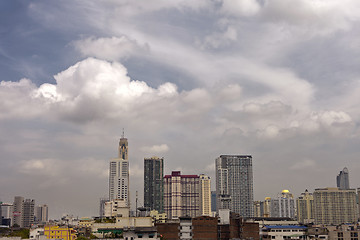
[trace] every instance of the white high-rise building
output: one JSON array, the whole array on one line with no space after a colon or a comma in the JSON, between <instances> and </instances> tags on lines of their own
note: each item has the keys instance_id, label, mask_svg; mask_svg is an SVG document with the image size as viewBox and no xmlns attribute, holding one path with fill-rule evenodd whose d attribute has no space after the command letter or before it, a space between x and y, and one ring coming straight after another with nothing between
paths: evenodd
<instances>
[{"instance_id":1,"label":"white high-rise building","mask_svg":"<svg viewBox=\"0 0 360 240\"><path fill-rule=\"evenodd\" d=\"M125 200L128 206L130 206L129 197L129 173L128 150L128 140L123 135L119 142L118 157L110 160L109 177L109 200L121 199Z\"/></svg>"},{"instance_id":2,"label":"white high-rise building","mask_svg":"<svg viewBox=\"0 0 360 240\"><path fill-rule=\"evenodd\" d=\"M241 215L241 217L253 217L253 181L252 160L252 156L248 155L222 155L216 159L216 180L217 210L222 209L229 209L233 212Z\"/></svg>"},{"instance_id":3,"label":"white high-rise building","mask_svg":"<svg viewBox=\"0 0 360 240\"><path fill-rule=\"evenodd\" d=\"M271 199L271 208L270 206L271 212L271 217L283 217L294 218L295 216L296 208L295 201L293 196L294 195L289 192L289 190L282 190L281 195L280 193L276 199Z\"/></svg>"}]
</instances>

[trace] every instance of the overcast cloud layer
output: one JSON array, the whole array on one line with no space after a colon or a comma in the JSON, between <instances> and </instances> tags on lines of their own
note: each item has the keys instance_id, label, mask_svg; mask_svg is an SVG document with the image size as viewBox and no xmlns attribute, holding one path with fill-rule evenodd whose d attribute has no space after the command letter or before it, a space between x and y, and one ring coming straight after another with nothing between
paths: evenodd
<instances>
[{"instance_id":1,"label":"overcast cloud layer","mask_svg":"<svg viewBox=\"0 0 360 240\"><path fill-rule=\"evenodd\" d=\"M180 170L185 174L209 174L215 189L214 161L220 154L251 154L253 158L255 200L261 200L267 196L274 197L283 189L288 189L297 196L306 189L334 186L336 174L346 165L350 172L350 184L352 188L360 187L359 145L360 141L360 96L360 2L356 0L228 0L196 1L174 0L132 1L128 0L28 1L1 2L0 45L0 200L10 203L17 194L49 205L51 218L58 218L65 213L81 216L97 216L99 198L107 195L109 159L117 156L117 146L123 128L128 139L131 177L131 195L133 201L137 190L142 197L143 157L159 156L165 158L166 175L173 170Z\"/></svg>"}]
</instances>

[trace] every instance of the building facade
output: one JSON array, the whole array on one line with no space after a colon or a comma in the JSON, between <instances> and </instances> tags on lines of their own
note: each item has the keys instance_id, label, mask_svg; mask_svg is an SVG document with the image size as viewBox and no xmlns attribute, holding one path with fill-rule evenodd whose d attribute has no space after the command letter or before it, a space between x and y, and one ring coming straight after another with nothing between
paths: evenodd
<instances>
[{"instance_id":1,"label":"building facade","mask_svg":"<svg viewBox=\"0 0 360 240\"><path fill-rule=\"evenodd\" d=\"M216 159L216 182L217 204L217 211L220 209L229 209L233 212L241 215L241 217L253 217L253 179L252 160L252 156L248 155L222 155Z\"/></svg>"},{"instance_id":2,"label":"building facade","mask_svg":"<svg viewBox=\"0 0 360 240\"><path fill-rule=\"evenodd\" d=\"M11 226L12 226L13 216L13 204L9 203L1 203L1 216L1 221L0 219L2 225Z\"/></svg>"},{"instance_id":3,"label":"building facade","mask_svg":"<svg viewBox=\"0 0 360 240\"><path fill-rule=\"evenodd\" d=\"M271 202L271 210L270 208L271 213L271 217L282 217L295 218L295 214L296 210L295 205L295 201L293 196L294 195L289 192L289 190L284 190L278 195L277 199L272 199Z\"/></svg>"},{"instance_id":4,"label":"building facade","mask_svg":"<svg viewBox=\"0 0 360 240\"><path fill-rule=\"evenodd\" d=\"M119 142L118 157L110 160L109 177L109 200L120 199L124 199L127 203L130 207L129 194L129 173L128 150L128 140L123 135Z\"/></svg>"},{"instance_id":5,"label":"building facade","mask_svg":"<svg viewBox=\"0 0 360 240\"><path fill-rule=\"evenodd\" d=\"M148 207L151 210L156 210L160 213L164 213L164 182L163 178L164 174L164 158L153 157L151 158L145 158L144 161L144 207Z\"/></svg>"},{"instance_id":6,"label":"building facade","mask_svg":"<svg viewBox=\"0 0 360 240\"><path fill-rule=\"evenodd\" d=\"M198 175L181 175L180 171L173 171L171 175L166 175L164 178L164 209L169 219L174 219L185 216L191 217L195 217L201 215L200 190L200 183Z\"/></svg>"},{"instance_id":7,"label":"building facade","mask_svg":"<svg viewBox=\"0 0 360 240\"><path fill-rule=\"evenodd\" d=\"M201 174L199 175L200 185L200 193L201 211L201 215L204 216L210 216L211 214L211 182L210 177L203 174Z\"/></svg>"},{"instance_id":8,"label":"building facade","mask_svg":"<svg viewBox=\"0 0 360 240\"><path fill-rule=\"evenodd\" d=\"M337 176L336 181L337 183L337 187L340 189L350 189L349 178L349 172L347 168L345 166L344 168Z\"/></svg>"},{"instance_id":9,"label":"building facade","mask_svg":"<svg viewBox=\"0 0 360 240\"><path fill-rule=\"evenodd\" d=\"M338 224L351 223L356 222L358 218L357 206L356 195L356 190L354 189L342 190L338 188L323 188L321 189L315 189L313 194L314 200L314 212L315 224L340 225Z\"/></svg>"},{"instance_id":10,"label":"building facade","mask_svg":"<svg viewBox=\"0 0 360 240\"><path fill-rule=\"evenodd\" d=\"M45 203L44 205L39 205L35 207L35 213L34 211L35 217L35 222L38 223L46 223L48 220L48 207Z\"/></svg>"},{"instance_id":11,"label":"building facade","mask_svg":"<svg viewBox=\"0 0 360 240\"><path fill-rule=\"evenodd\" d=\"M13 225L18 225L19 227L23 227L22 214L23 216L23 209L24 197L19 196L15 196L14 198L13 209L13 222L12 220Z\"/></svg>"},{"instance_id":12,"label":"building facade","mask_svg":"<svg viewBox=\"0 0 360 240\"><path fill-rule=\"evenodd\" d=\"M306 189L304 193L301 193L301 196L297 198L296 202L297 208L297 219L299 222L304 224L313 222L314 220L314 201L313 194L311 193Z\"/></svg>"},{"instance_id":13,"label":"building facade","mask_svg":"<svg viewBox=\"0 0 360 240\"><path fill-rule=\"evenodd\" d=\"M29 228L34 223L35 205L35 200L31 199L26 199L23 203L23 211L22 218L23 224L21 225L25 228Z\"/></svg>"}]
</instances>

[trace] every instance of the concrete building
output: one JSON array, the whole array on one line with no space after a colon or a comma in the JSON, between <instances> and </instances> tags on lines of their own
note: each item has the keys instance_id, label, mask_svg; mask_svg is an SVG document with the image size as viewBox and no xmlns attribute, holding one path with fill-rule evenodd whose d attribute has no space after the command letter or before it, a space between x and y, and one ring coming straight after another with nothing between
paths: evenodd
<instances>
[{"instance_id":1,"label":"concrete building","mask_svg":"<svg viewBox=\"0 0 360 240\"><path fill-rule=\"evenodd\" d=\"M173 171L171 175L166 175L164 178L164 210L167 215L168 219L175 219L184 216L193 217L200 216L201 212L200 207L201 207L200 196L200 181L198 175L181 175L180 171Z\"/></svg>"},{"instance_id":2,"label":"concrete building","mask_svg":"<svg viewBox=\"0 0 360 240\"><path fill-rule=\"evenodd\" d=\"M47 238L48 239L56 239L71 240L75 240L76 238L76 234L73 228L47 225L48 226L44 226L44 234Z\"/></svg>"},{"instance_id":3,"label":"concrete building","mask_svg":"<svg viewBox=\"0 0 360 240\"><path fill-rule=\"evenodd\" d=\"M151 158L145 158L144 161L144 206L152 210L156 210L161 213L165 212L164 211L164 182L163 178L164 174L164 158L153 157Z\"/></svg>"},{"instance_id":4,"label":"concrete building","mask_svg":"<svg viewBox=\"0 0 360 240\"><path fill-rule=\"evenodd\" d=\"M127 228L123 230L123 237L121 237L125 240L135 240L139 239L146 240L160 240L160 234L158 234L155 227L138 227L136 228Z\"/></svg>"},{"instance_id":5,"label":"concrete building","mask_svg":"<svg viewBox=\"0 0 360 240\"><path fill-rule=\"evenodd\" d=\"M284 217L295 218L296 207L295 206L295 201L292 194L288 190L284 190L278 195L277 199L271 199L271 217Z\"/></svg>"},{"instance_id":6,"label":"concrete building","mask_svg":"<svg viewBox=\"0 0 360 240\"><path fill-rule=\"evenodd\" d=\"M22 216L23 214L23 208L24 198L20 196L16 196L14 197L13 210L13 222L12 220L13 225L17 225L20 227L24 227L23 224Z\"/></svg>"},{"instance_id":7,"label":"concrete building","mask_svg":"<svg viewBox=\"0 0 360 240\"><path fill-rule=\"evenodd\" d=\"M23 226L25 228L30 228L31 226L34 222L35 201L36 200L30 199L26 199L23 204L23 212L22 216Z\"/></svg>"},{"instance_id":8,"label":"concrete building","mask_svg":"<svg viewBox=\"0 0 360 240\"><path fill-rule=\"evenodd\" d=\"M123 135L120 139L118 151L118 158L110 159L109 178L109 200L120 199L124 199L129 207L130 206L129 195L129 173L128 150L128 140Z\"/></svg>"},{"instance_id":9,"label":"concrete building","mask_svg":"<svg viewBox=\"0 0 360 240\"><path fill-rule=\"evenodd\" d=\"M109 200L109 199L104 197L102 198L100 198L99 203L99 217L102 218L105 216L105 203L110 201Z\"/></svg>"},{"instance_id":10,"label":"concrete building","mask_svg":"<svg viewBox=\"0 0 360 240\"><path fill-rule=\"evenodd\" d=\"M35 222L38 223L46 223L48 220L48 207L45 203L44 205L39 205L35 207L35 213L34 211L35 218Z\"/></svg>"},{"instance_id":11,"label":"concrete building","mask_svg":"<svg viewBox=\"0 0 360 240\"><path fill-rule=\"evenodd\" d=\"M320 189L315 189L313 194L314 200L314 216L316 224L320 224L337 225L347 223L353 223L357 221L358 217L356 197L356 190L354 189L342 190L338 188L322 188Z\"/></svg>"},{"instance_id":12,"label":"concrete building","mask_svg":"<svg viewBox=\"0 0 360 240\"><path fill-rule=\"evenodd\" d=\"M314 222L314 201L313 194L308 192L307 188L304 193L301 193L301 196L296 199L297 211L297 220L301 223L305 224L309 223Z\"/></svg>"},{"instance_id":13,"label":"concrete building","mask_svg":"<svg viewBox=\"0 0 360 240\"><path fill-rule=\"evenodd\" d=\"M13 204L9 203L1 203L1 215L0 222L1 220L1 225L12 226L13 210Z\"/></svg>"},{"instance_id":14,"label":"concrete building","mask_svg":"<svg viewBox=\"0 0 360 240\"><path fill-rule=\"evenodd\" d=\"M271 198L269 197L265 197L265 199L262 203L263 215L262 217L270 217L271 215Z\"/></svg>"},{"instance_id":15,"label":"concrete building","mask_svg":"<svg viewBox=\"0 0 360 240\"><path fill-rule=\"evenodd\" d=\"M217 205L217 212L220 209L229 209L233 212L241 215L241 217L253 217L253 182L252 159L251 155L222 155L216 159L216 183Z\"/></svg>"},{"instance_id":16,"label":"concrete building","mask_svg":"<svg viewBox=\"0 0 360 240\"><path fill-rule=\"evenodd\" d=\"M261 230L261 238L264 239L284 240L285 239L306 239L306 232L307 228L306 226L296 225L265 225Z\"/></svg>"},{"instance_id":17,"label":"concrete building","mask_svg":"<svg viewBox=\"0 0 360 240\"><path fill-rule=\"evenodd\" d=\"M160 213L156 210L151 210L150 213L150 217L152 217L153 221L153 223L165 223L167 219L166 213Z\"/></svg>"},{"instance_id":18,"label":"concrete building","mask_svg":"<svg viewBox=\"0 0 360 240\"><path fill-rule=\"evenodd\" d=\"M356 225L352 224L353 225L345 224L347 225L329 226L326 227L328 231L328 239L331 240L358 240L360 235L360 227L357 223Z\"/></svg>"},{"instance_id":19,"label":"concrete building","mask_svg":"<svg viewBox=\"0 0 360 240\"><path fill-rule=\"evenodd\" d=\"M347 168L345 166L344 169L338 174L336 178L337 186L340 189L350 189L349 178L349 172Z\"/></svg>"},{"instance_id":20,"label":"concrete building","mask_svg":"<svg viewBox=\"0 0 360 240\"><path fill-rule=\"evenodd\" d=\"M127 205L127 201L124 199L114 199L114 200L106 202L105 201L104 208L104 217L111 217L128 217L131 215L129 214L130 210L129 207Z\"/></svg>"},{"instance_id":21,"label":"concrete building","mask_svg":"<svg viewBox=\"0 0 360 240\"><path fill-rule=\"evenodd\" d=\"M193 238L192 217L179 217L180 223L179 230L180 228L179 235L179 239L184 240L192 240Z\"/></svg>"},{"instance_id":22,"label":"concrete building","mask_svg":"<svg viewBox=\"0 0 360 240\"><path fill-rule=\"evenodd\" d=\"M211 191L211 210L212 212L216 212L216 191Z\"/></svg>"},{"instance_id":23,"label":"concrete building","mask_svg":"<svg viewBox=\"0 0 360 240\"><path fill-rule=\"evenodd\" d=\"M263 215L262 206L261 201L254 201L254 206L253 204L254 209L254 213L253 217L262 217Z\"/></svg>"},{"instance_id":24,"label":"concrete building","mask_svg":"<svg viewBox=\"0 0 360 240\"><path fill-rule=\"evenodd\" d=\"M125 231L133 229L144 228L149 228L153 227L152 218L150 217L116 217L115 221L113 221L109 223L93 223L91 227L92 234L99 238L103 238L110 237L112 234L117 235L121 235L122 232Z\"/></svg>"},{"instance_id":25,"label":"concrete building","mask_svg":"<svg viewBox=\"0 0 360 240\"><path fill-rule=\"evenodd\" d=\"M200 195L201 211L201 215L204 216L211 216L211 184L210 177L203 174L201 174L199 175L200 185Z\"/></svg>"}]
</instances>

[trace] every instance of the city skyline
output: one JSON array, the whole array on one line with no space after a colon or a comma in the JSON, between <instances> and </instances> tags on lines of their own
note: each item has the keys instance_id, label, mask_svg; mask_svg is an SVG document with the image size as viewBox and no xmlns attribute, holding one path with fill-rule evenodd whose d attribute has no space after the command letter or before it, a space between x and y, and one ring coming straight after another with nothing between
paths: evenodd
<instances>
[{"instance_id":1,"label":"city skyline","mask_svg":"<svg viewBox=\"0 0 360 240\"><path fill-rule=\"evenodd\" d=\"M236 0L196 1L107 1L83 0L75 1L16 0L0 2L2 12L0 58L0 201L12 202L14 196L25 196L30 199L40 199L49 206L49 218L57 218L66 213L78 216L98 215L99 198L108 196L109 160L118 156L117 143L124 129L129 141L130 200L134 202L136 191L139 192L139 205L143 205L143 161L145 157L157 156L166 158L164 175L177 170L189 175L203 173L211 178L213 191L215 187L215 158L221 155L251 155L253 160L254 200L260 200L283 189L288 189L296 196L305 191L336 186L335 177L345 165L350 171L351 187L358 187L360 180L359 172L360 118L359 100L360 90L360 70L358 66L360 27L360 2L355 0L337 1Z\"/></svg>"}]
</instances>

